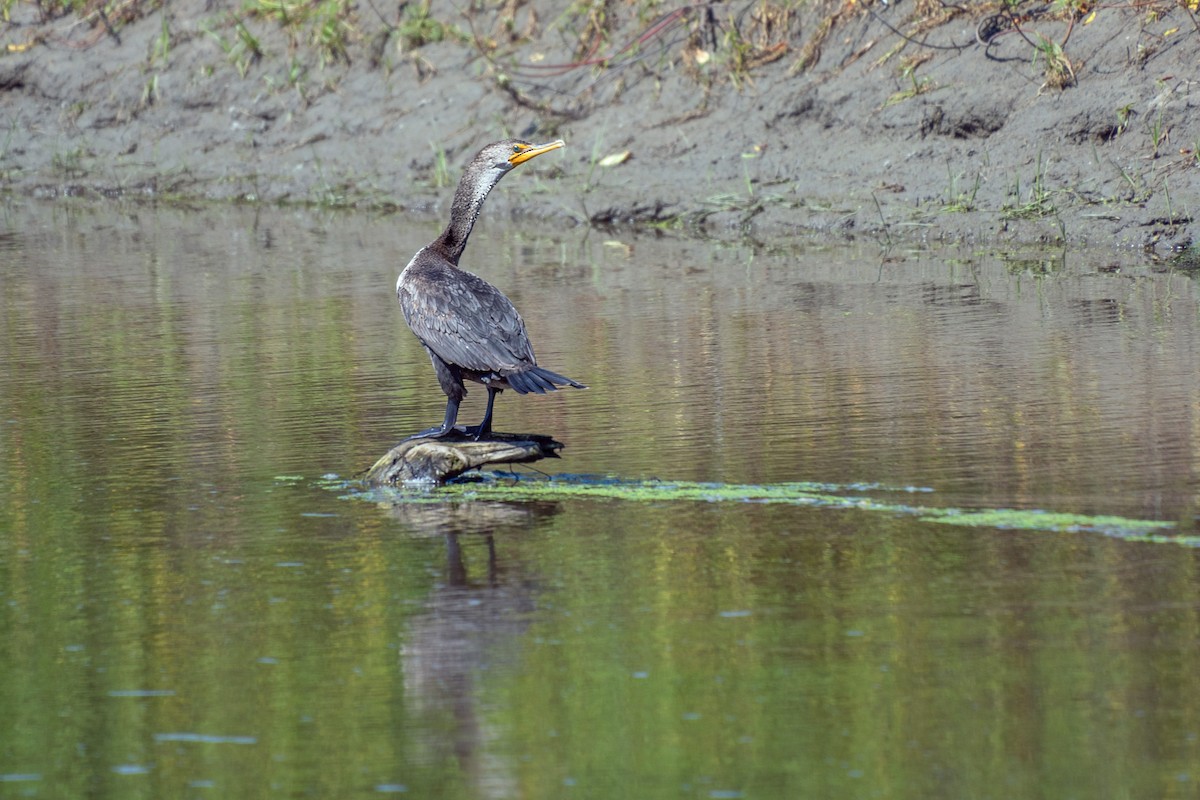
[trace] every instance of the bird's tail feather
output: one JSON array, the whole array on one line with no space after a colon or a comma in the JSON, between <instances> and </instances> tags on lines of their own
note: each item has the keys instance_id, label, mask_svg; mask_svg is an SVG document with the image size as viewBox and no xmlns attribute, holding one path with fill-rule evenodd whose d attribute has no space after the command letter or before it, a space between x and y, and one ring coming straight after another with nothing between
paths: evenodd
<instances>
[{"instance_id":1,"label":"bird's tail feather","mask_svg":"<svg viewBox=\"0 0 1200 800\"><path fill-rule=\"evenodd\" d=\"M556 390L560 387L571 387L583 389L587 387L571 379L541 367L536 366L522 372L509 375L504 378L510 387L519 394L535 393L540 394Z\"/></svg>"}]
</instances>

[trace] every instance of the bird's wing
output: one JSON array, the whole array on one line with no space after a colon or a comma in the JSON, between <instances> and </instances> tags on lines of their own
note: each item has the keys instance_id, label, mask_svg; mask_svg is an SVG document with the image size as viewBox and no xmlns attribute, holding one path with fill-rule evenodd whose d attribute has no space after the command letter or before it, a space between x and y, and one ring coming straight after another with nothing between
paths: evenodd
<instances>
[{"instance_id":1,"label":"bird's wing","mask_svg":"<svg viewBox=\"0 0 1200 800\"><path fill-rule=\"evenodd\" d=\"M456 269L452 274L425 274L426 280L398 286L398 295L407 322L419 339L442 360L466 369L480 372L495 371L510 372L534 365L535 361L524 323L513 304L495 287L471 273Z\"/></svg>"}]
</instances>

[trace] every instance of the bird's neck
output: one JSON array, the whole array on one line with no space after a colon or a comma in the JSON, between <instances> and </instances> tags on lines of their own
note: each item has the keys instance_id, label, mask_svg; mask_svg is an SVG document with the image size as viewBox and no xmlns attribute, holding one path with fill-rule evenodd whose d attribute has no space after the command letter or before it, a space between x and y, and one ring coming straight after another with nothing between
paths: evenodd
<instances>
[{"instance_id":1,"label":"bird's neck","mask_svg":"<svg viewBox=\"0 0 1200 800\"><path fill-rule=\"evenodd\" d=\"M499 179L491 180L468 174L464 175L457 188L451 208L450 222L440 236L434 241L433 246L442 252L453 264L457 266L486 197Z\"/></svg>"}]
</instances>

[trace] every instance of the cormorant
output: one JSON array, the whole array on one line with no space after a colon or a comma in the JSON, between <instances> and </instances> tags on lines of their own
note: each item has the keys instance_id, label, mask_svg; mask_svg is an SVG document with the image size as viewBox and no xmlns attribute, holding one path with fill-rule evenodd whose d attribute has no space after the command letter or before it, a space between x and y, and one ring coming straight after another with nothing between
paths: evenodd
<instances>
[{"instance_id":1,"label":"cormorant","mask_svg":"<svg viewBox=\"0 0 1200 800\"><path fill-rule=\"evenodd\" d=\"M443 437L454 431L460 402L467 392L464 378L481 383L488 389L486 413L480 425L464 429L477 439L491 432L494 396L509 387L520 394L548 392L567 386L583 389L584 385L537 365L524 322L510 300L490 283L457 266L486 196L507 172L532 158L564 146L563 140L537 145L513 138L487 145L471 161L456 188L448 226L434 241L419 250L401 273L395 288L406 322L428 352L440 385L448 400L443 424L409 438Z\"/></svg>"}]
</instances>

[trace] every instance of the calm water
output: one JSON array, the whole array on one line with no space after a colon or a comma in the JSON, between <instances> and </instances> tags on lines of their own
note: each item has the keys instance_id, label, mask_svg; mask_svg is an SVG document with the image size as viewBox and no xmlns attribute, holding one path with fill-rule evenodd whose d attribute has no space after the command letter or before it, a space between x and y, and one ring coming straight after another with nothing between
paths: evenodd
<instances>
[{"instance_id":1,"label":"calm water","mask_svg":"<svg viewBox=\"0 0 1200 800\"><path fill-rule=\"evenodd\" d=\"M440 421L445 401L391 294L400 265L439 229L437 221L231 209L188 211L59 205L5 208L0 233L0 797L95 798L314 797L579 798L1193 798L1200 792L1200 563L1196 549L1106 536L937 526L911 515L756 503L606 500L387 502L349 501L322 476L353 477L402 436ZM891 253L799 243L789 252L573 230L505 230L493 223L475 232L467 264L505 288L524 313L543 364L590 384L591 391L498 401L497 429L551 433L568 446L550 471L752 484L803 480L929 488L904 500L938 506L1025 508L1167 520L1194 535L1200 484L1200 291L1194 278L1153 267L1110 271L1102 258L981 252ZM472 392L462 419L477 422L484 393Z\"/></svg>"}]
</instances>

